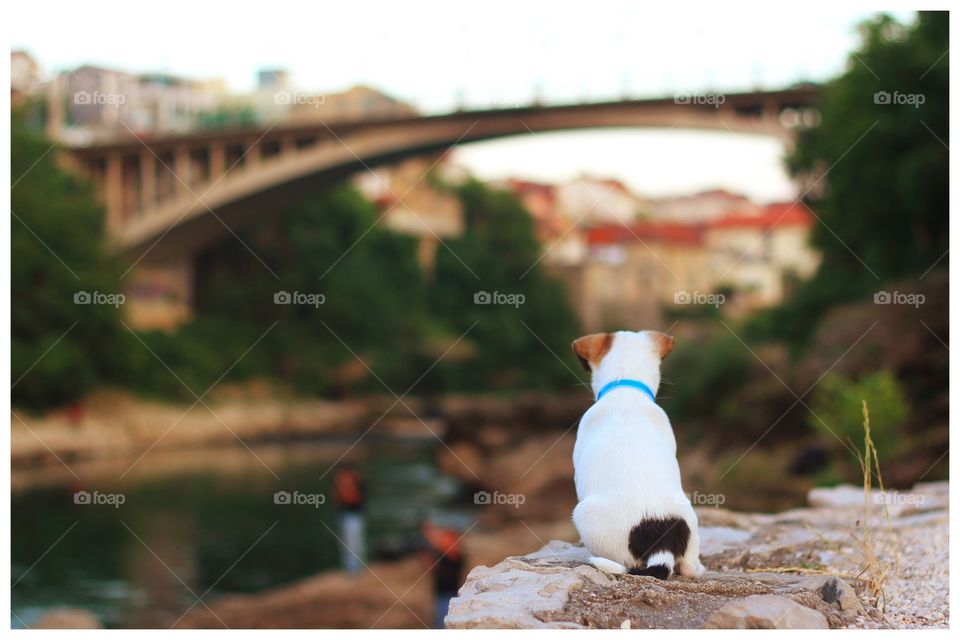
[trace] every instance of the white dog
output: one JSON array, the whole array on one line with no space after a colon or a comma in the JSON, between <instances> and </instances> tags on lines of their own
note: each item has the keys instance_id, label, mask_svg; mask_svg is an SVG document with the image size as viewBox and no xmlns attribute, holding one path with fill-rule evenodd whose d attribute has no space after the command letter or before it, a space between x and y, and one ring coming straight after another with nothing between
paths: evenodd
<instances>
[{"instance_id":1,"label":"white dog","mask_svg":"<svg viewBox=\"0 0 960 640\"><path fill-rule=\"evenodd\" d=\"M592 372L592 388L598 400L581 418L573 455L578 502L572 518L584 544L592 554L591 563L606 573L644 575L665 579L675 572L688 577L698 577L705 571L699 560L698 520L690 502L682 488L674 435L667 415L654 400L660 383L660 363L673 348L674 338L655 331L622 332L587 335L573 342L573 349L586 370Z\"/></svg>"}]
</instances>

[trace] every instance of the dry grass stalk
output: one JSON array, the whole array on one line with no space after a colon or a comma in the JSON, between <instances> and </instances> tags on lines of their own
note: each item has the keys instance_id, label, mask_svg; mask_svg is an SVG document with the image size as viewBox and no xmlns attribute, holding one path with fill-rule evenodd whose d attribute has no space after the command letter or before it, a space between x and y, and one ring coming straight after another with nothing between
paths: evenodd
<instances>
[{"instance_id":1,"label":"dry grass stalk","mask_svg":"<svg viewBox=\"0 0 960 640\"><path fill-rule=\"evenodd\" d=\"M869 410L865 399L862 403L864 438L864 454L857 453L863 477L864 499L864 511L862 519L858 523L859 529L850 535L859 554L862 565L858 578L863 581L876 607L882 611L885 603L884 586L892 568L896 570L898 563L898 557L896 553L894 567L881 557L877 536L871 518L875 505L875 500L872 491L874 473L882 496L885 493L877 451L871 436ZM882 500L887 533L893 537L887 500ZM896 540L893 546L896 550Z\"/></svg>"}]
</instances>

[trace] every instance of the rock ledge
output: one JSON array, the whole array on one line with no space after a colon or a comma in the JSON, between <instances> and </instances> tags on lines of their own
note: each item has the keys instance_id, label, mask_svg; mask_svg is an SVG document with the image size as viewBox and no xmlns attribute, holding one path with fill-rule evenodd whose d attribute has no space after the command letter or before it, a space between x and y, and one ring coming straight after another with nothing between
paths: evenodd
<instances>
[{"instance_id":1,"label":"rock ledge","mask_svg":"<svg viewBox=\"0 0 960 640\"><path fill-rule=\"evenodd\" d=\"M452 600L446 622L447 628L823 628L848 626L864 609L851 586L835 576L801 576L774 573L725 571L709 572L699 580L674 577L667 581L635 576L609 576L586 563L590 553L582 546L554 540L532 555L508 558L493 567L478 567L471 571L457 598Z\"/></svg>"}]
</instances>

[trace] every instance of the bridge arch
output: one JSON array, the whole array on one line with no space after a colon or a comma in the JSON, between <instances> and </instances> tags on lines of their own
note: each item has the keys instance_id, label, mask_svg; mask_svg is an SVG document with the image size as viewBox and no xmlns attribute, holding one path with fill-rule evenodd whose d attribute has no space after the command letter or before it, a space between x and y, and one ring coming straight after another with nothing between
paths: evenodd
<instances>
[{"instance_id":1,"label":"bridge arch","mask_svg":"<svg viewBox=\"0 0 960 640\"><path fill-rule=\"evenodd\" d=\"M818 93L814 87L775 92L759 92L725 95L722 100L698 101L673 98L545 107L539 106L352 123L289 125L261 131L223 131L145 140L135 139L73 150L81 165L100 168L90 173L100 181L107 205L111 243L120 250L156 263L190 256L259 216L279 210L305 194L364 167L372 167L466 143L542 132L619 127L646 128L703 129L772 136L789 145L793 133L780 116L786 110L811 109ZM156 198L156 169L170 167L178 182L170 197ZM246 150L243 164L228 171L225 149L238 143ZM206 159L207 172L201 178L191 171L191 159L199 150ZM133 181L125 178L125 167L134 156L138 160ZM135 190L133 198L124 188Z\"/></svg>"}]
</instances>

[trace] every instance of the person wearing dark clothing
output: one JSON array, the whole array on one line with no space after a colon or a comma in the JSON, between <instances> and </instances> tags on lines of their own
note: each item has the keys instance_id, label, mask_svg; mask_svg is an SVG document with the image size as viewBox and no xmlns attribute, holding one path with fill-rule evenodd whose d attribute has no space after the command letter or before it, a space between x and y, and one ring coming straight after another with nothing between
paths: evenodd
<instances>
[{"instance_id":1,"label":"person wearing dark clothing","mask_svg":"<svg viewBox=\"0 0 960 640\"><path fill-rule=\"evenodd\" d=\"M429 564L433 579L435 599L435 615L434 624L435 628L444 628L444 620L448 612L450 600L455 597L460 586L465 562L460 544L461 535L456 529L438 526L426 519L421 528L426 544L426 560Z\"/></svg>"},{"instance_id":2,"label":"person wearing dark clothing","mask_svg":"<svg viewBox=\"0 0 960 640\"><path fill-rule=\"evenodd\" d=\"M357 574L365 564L365 519L364 514L365 488L360 472L352 466L342 466L335 472L333 483L333 497L339 509L340 526L344 568L348 573Z\"/></svg>"}]
</instances>

